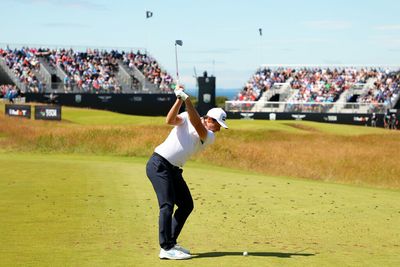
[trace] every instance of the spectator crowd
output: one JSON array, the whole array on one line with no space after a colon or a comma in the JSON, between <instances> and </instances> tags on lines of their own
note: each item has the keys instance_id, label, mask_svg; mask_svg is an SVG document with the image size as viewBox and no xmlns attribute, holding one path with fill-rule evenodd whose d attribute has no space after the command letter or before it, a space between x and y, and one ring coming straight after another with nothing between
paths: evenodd
<instances>
[{"instance_id":1,"label":"spectator crowd","mask_svg":"<svg viewBox=\"0 0 400 267\"><path fill-rule=\"evenodd\" d=\"M12 103L16 97L20 96L21 94L20 90L14 85L8 84L3 84L1 85L0 86L0 98L5 99Z\"/></svg>"},{"instance_id":2,"label":"spectator crowd","mask_svg":"<svg viewBox=\"0 0 400 267\"><path fill-rule=\"evenodd\" d=\"M103 93L122 93L124 85L135 91L140 90L140 82L134 74L140 72L148 83L161 92L171 92L174 84L172 76L162 69L159 63L147 53L110 50L87 49L83 52L67 49L33 48L25 47L18 49L7 49L0 48L0 58L7 68L14 74L18 81L17 85L24 92L40 93L45 91L46 85L43 78L40 78L41 60L45 60L53 68L61 69L64 74L59 82L62 86L64 92ZM250 78L238 94L235 100L240 101L257 101L267 92L280 87L276 85L286 85L289 89L282 101L288 102L288 107L295 107L289 111L296 111L296 105L305 104L312 111L322 112L327 110L314 110L313 108L322 103L327 107L338 100L342 94L357 85L364 85L371 82L372 86L356 99L356 103L367 104L380 107L392 107L399 98L400 90L400 72L376 68L332 67L280 67L276 68L266 67L260 67ZM12 99L18 90L15 86L7 85L2 85L0 93L2 98ZM118 76L121 66L129 70L132 84L121 84L121 80ZM379 109L369 109L375 111Z\"/></svg>"},{"instance_id":3,"label":"spectator crowd","mask_svg":"<svg viewBox=\"0 0 400 267\"><path fill-rule=\"evenodd\" d=\"M400 72L393 72L383 70L379 71L374 70L373 75L374 79L375 77L374 87L368 90L367 94L359 97L358 102L362 103L366 103L375 104L382 103L388 106L394 104L393 102L398 96L400 92Z\"/></svg>"},{"instance_id":4,"label":"spectator crowd","mask_svg":"<svg viewBox=\"0 0 400 267\"><path fill-rule=\"evenodd\" d=\"M121 88L115 76L118 71L118 60L122 56L116 51L109 52L89 49L84 52L78 52L71 49L60 49L51 51L49 56L51 64L60 66L66 74L63 80L64 88L64 92L70 92L75 89L81 92L108 93L121 93Z\"/></svg>"},{"instance_id":5,"label":"spectator crowd","mask_svg":"<svg viewBox=\"0 0 400 267\"><path fill-rule=\"evenodd\" d=\"M12 49L5 49L0 48L0 57L4 59L7 66L13 73L18 79L26 87L26 91L35 93L42 92L43 88L43 84L37 76L37 71L41 68L37 57L36 56L37 49L33 48L25 48L10 50Z\"/></svg>"},{"instance_id":6,"label":"spectator crowd","mask_svg":"<svg viewBox=\"0 0 400 267\"><path fill-rule=\"evenodd\" d=\"M364 94L359 96L356 101L359 103L384 104L390 107L398 97L400 92L400 88L399 84L400 78L400 72L373 68L357 68L351 67L335 68L323 67L305 68L285 68L281 67L274 69L264 67L259 69L251 77L236 97L235 101L256 101L260 99L264 92L271 90L276 83L280 84L284 83L288 84L291 90L287 98L283 100L289 103L304 103L308 104L329 103L333 103L337 101L342 93L358 85L364 86L370 79L374 80L373 86Z\"/></svg>"},{"instance_id":7,"label":"spectator crowd","mask_svg":"<svg viewBox=\"0 0 400 267\"><path fill-rule=\"evenodd\" d=\"M173 77L165 71L163 71L156 60L147 54L143 54L139 51L136 53L131 52L123 54L123 62L131 69L137 68L141 72L146 76L148 80L163 92L171 92L171 86L173 82Z\"/></svg>"},{"instance_id":8,"label":"spectator crowd","mask_svg":"<svg viewBox=\"0 0 400 267\"><path fill-rule=\"evenodd\" d=\"M260 99L263 93L269 90L273 87L275 83L285 83L291 75L292 69L290 68L280 68L276 70L272 70L269 68L259 68L256 72L246 84L242 90L237 94L236 100L241 101L256 101Z\"/></svg>"},{"instance_id":9,"label":"spectator crowd","mask_svg":"<svg viewBox=\"0 0 400 267\"><path fill-rule=\"evenodd\" d=\"M63 88L66 93L74 91L92 93L122 93L122 87L117 77L120 61L132 70L135 68L140 71L148 82L152 84L162 92L171 92L172 76L162 69L157 61L153 58L145 53L137 52L119 52L115 50L108 51L95 49L88 49L83 52L75 51L72 49L27 48L13 49L0 49L0 57L4 59L7 66L12 71L19 81L26 85L26 92L42 92L45 85L38 77L38 73L41 64L39 58L43 58L54 68L60 67L65 74L62 80ZM138 79L131 75L132 81L130 85L130 89L137 90L140 88Z\"/></svg>"},{"instance_id":10,"label":"spectator crowd","mask_svg":"<svg viewBox=\"0 0 400 267\"><path fill-rule=\"evenodd\" d=\"M340 69L336 68L332 69L328 68L303 68L292 73L291 88L297 91L290 97L288 101L299 102L328 103L332 103L337 100L342 92L351 88L355 83L362 83L366 81L365 78L367 73L362 69L359 71L353 68L346 68Z\"/></svg>"}]
</instances>

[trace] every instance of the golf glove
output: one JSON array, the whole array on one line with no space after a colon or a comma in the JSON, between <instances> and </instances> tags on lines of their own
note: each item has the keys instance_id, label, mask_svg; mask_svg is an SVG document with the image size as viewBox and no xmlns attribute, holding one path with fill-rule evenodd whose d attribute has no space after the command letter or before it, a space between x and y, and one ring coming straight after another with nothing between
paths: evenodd
<instances>
[{"instance_id":1,"label":"golf glove","mask_svg":"<svg viewBox=\"0 0 400 267\"><path fill-rule=\"evenodd\" d=\"M188 95L182 90L184 89L178 89L174 91L176 96L178 99L182 99L184 102L188 97Z\"/></svg>"}]
</instances>

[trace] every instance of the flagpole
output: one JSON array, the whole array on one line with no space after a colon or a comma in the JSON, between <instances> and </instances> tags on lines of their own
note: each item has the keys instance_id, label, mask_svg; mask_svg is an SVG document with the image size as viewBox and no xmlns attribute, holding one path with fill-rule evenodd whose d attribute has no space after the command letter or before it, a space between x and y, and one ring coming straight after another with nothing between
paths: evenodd
<instances>
[{"instance_id":1,"label":"flagpole","mask_svg":"<svg viewBox=\"0 0 400 267\"><path fill-rule=\"evenodd\" d=\"M260 69L263 63L262 45L262 28L259 28L259 34L260 38L259 47L259 58L261 63L260 64Z\"/></svg>"},{"instance_id":2,"label":"flagpole","mask_svg":"<svg viewBox=\"0 0 400 267\"><path fill-rule=\"evenodd\" d=\"M146 11L146 21L145 25L146 23L145 32L146 30L145 37L145 54L147 55L148 38L148 34L149 30L148 28L149 28L147 20L148 20L148 11Z\"/></svg>"},{"instance_id":3,"label":"flagpole","mask_svg":"<svg viewBox=\"0 0 400 267\"><path fill-rule=\"evenodd\" d=\"M145 54L147 55L148 40L149 32L149 28L148 23L146 23L146 27L145 28L146 32L145 43ZM146 16L146 20L150 19L153 15L153 12L151 11L146 10L145 14Z\"/></svg>"}]
</instances>

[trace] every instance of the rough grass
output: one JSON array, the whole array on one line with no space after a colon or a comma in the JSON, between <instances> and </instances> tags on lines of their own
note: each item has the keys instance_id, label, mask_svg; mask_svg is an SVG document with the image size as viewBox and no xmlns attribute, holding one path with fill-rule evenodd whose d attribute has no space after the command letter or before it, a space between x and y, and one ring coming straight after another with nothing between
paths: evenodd
<instances>
[{"instance_id":1,"label":"rough grass","mask_svg":"<svg viewBox=\"0 0 400 267\"><path fill-rule=\"evenodd\" d=\"M400 150L400 132L366 127L325 124L309 122L267 121L251 121L229 120L230 129L218 133L217 142L206 151L194 157L195 161L276 176L284 176L397 189L400 189L400 165L396 156ZM164 140L171 128L164 124L164 118L158 117L131 116L103 111L69 108L63 108L63 122L47 122L5 117L3 112L0 116L0 144L3 150L48 153L69 153L103 155L134 156L146 157L151 154L155 146Z\"/></svg>"}]
</instances>

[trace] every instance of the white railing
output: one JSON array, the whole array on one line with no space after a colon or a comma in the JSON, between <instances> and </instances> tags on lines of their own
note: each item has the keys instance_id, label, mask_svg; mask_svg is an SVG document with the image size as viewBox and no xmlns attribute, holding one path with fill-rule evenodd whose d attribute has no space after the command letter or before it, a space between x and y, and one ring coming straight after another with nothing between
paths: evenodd
<instances>
[{"instance_id":1,"label":"white railing","mask_svg":"<svg viewBox=\"0 0 400 267\"><path fill-rule=\"evenodd\" d=\"M133 47L115 46L111 46L87 45L78 45L58 44L54 44L26 43L5 43L0 43L0 48L9 49L34 48L47 48L51 50L64 49L68 50L69 49L73 49L74 51L78 51L83 52L88 50L111 51L113 50L121 52L123 51L127 52L132 51L132 52L141 51L145 51L145 47Z\"/></svg>"},{"instance_id":2,"label":"white railing","mask_svg":"<svg viewBox=\"0 0 400 267\"><path fill-rule=\"evenodd\" d=\"M264 102L260 103L260 101L225 101L225 110L231 112L297 112L320 113L385 113L389 107L382 103L340 103L336 102L332 103L314 103L310 102L306 103L302 102Z\"/></svg>"}]
</instances>

